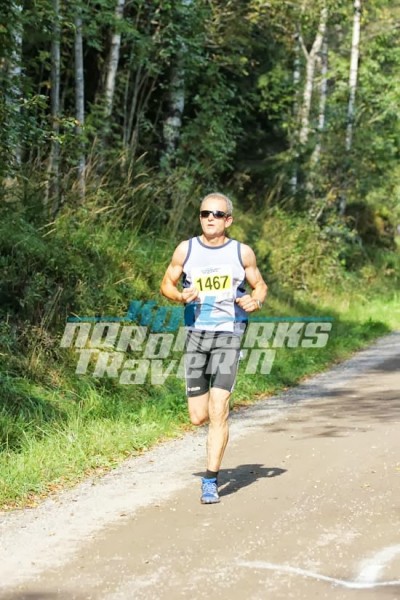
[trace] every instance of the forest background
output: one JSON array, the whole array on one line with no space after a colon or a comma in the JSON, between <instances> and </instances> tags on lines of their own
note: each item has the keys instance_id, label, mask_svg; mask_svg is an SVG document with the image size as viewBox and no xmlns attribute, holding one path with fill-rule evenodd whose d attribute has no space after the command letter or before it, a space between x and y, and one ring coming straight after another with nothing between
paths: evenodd
<instances>
[{"instance_id":1,"label":"forest background","mask_svg":"<svg viewBox=\"0 0 400 600\"><path fill-rule=\"evenodd\" d=\"M0 37L0 262L2 274L0 285L0 505L4 508L36 503L39 498L92 472L102 472L130 454L142 451L157 440L188 428L182 380L171 375L164 385L121 385L117 378L77 375L75 350L59 347L67 317L123 316L134 299L164 304L158 292L162 275L177 242L197 233L199 200L216 189L231 196L235 205L232 235L253 247L270 290L264 317L330 315L335 323L327 347L319 351L282 348L269 375L240 376L235 394L236 405L286 387L340 359L374 338L399 326L400 120L400 0L234 0L69 0L11 0L1 8Z\"/></svg>"}]
</instances>

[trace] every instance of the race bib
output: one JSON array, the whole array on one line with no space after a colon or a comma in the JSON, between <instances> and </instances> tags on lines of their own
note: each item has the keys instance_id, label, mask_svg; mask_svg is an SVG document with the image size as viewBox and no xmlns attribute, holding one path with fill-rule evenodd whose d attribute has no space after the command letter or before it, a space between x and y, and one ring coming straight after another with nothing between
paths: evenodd
<instances>
[{"instance_id":1,"label":"race bib","mask_svg":"<svg viewBox=\"0 0 400 600\"><path fill-rule=\"evenodd\" d=\"M218 301L233 298L232 269L231 265L221 265L214 267L201 267L192 269L192 285L198 290L200 299L201 301L207 296L213 296Z\"/></svg>"}]
</instances>

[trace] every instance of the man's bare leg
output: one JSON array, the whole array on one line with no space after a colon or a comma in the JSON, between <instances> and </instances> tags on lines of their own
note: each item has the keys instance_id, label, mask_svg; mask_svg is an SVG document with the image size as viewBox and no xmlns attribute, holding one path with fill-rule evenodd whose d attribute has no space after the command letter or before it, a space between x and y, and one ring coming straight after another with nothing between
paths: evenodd
<instances>
[{"instance_id":1,"label":"man's bare leg","mask_svg":"<svg viewBox=\"0 0 400 600\"><path fill-rule=\"evenodd\" d=\"M188 398L188 404L189 414L192 424L200 426L209 421L209 426L207 446L207 470L218 473L229 437L228 421L230 392L219 388L211 388L210 392L199 396Z\"/></svg>"},{"instance_id":2,"label":"man's bare leg","mask_svg":"<svg viewBox=\"0 0 400 600\"><path fill-rule=\"evenodd\" d=\"M219 501L217 475L220 467L229 436L228 421L230 392L219 388L211 388L210 392L196 397L188 398L188 405L190 418L192 423L199 426L209 421L209 425L207 445L207 474L202 480L202 493L201 502L205 504L218 503Z\"/></svg>"},{"instance_id":3,"label":"man's bare leg","mask_svg":"<svg viewBox=\"0 0 400 600\"><path fill-rule=\"evenodd\" d=\"M218 472L220 468L225 450L229 437L229 429L228 424L230 392L219 388L211 388L209 402L209 426L207 448L207 467L209 471Z\"/></svg>"}]
</instances>

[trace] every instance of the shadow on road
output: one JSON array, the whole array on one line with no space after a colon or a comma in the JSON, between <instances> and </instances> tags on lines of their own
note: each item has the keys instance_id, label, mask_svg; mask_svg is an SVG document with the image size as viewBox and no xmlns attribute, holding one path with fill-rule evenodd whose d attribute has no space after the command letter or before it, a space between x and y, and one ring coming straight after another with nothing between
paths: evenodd
<instances>
[{"instance_id":1,"label":"shadow on road","mask_svg":"<svg viewBox=\"0 0 400 600\"><path fill-rule=\"evenodd\" d=\"M400 396L397 376L400 366L400 356L386 361L373 368L355 375L348 384L333 386L327 389L320 385L318 381L301 385L288 395L287 404L303 403L308 400L312 401L312 419L308 413L301 412L291 415L289 419L265 426L271 433L279 433L284 432L292 434L296 437L311 438L326 437L343 437L355 432L363 433L376 423L398 421L400 413ZM386 374L390 377L385 379Z\"/></svg>"},{"instance_id":2,"label":"shadow on road","mask_svg":"<svg viewBox=\"0 0 400 600\"><path fill-rule=\"evenodd\" d=\"M219 494L221 497L235 493L240 489L248 486L263 478L271 478L281 475L286 472L286 469L275 467L266 467L260 464L244 464L232 469L220 469L218 478L219 488ZM196 476L201 476L205 473L195 473Z\"/></svg>"},{"instance_id":3,"label":"shadow on road","mask_svg":"<svg viewBox=\"0 0 400 600\"><path fill-rule=\"evenodd\" d=\"M338 437L347 436L354 432L360 432L367 431L376 422L392 422L399 419L400 411L400 400L398 390L390 390L380 391L364 389L357 390L345 388L337 389L312 405L312 422L308 418L297 415L287 421L284 426L280 423L268 429L272 432L292 432L301 437ZM303 422L301 432L295 426Z\"/></svg>"}]
</instances>

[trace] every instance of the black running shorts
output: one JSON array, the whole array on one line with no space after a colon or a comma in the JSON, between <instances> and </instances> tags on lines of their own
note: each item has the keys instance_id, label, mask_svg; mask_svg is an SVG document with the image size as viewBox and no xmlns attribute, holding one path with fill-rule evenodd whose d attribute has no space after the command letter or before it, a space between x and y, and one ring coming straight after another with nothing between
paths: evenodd
<instances>
[{"instance_id":1,"label":"black running shorts","mask_svg":"<svg viewBox=\"0 0 400 600\"><path fill-rule=\"evenodd\" d=\"M209 391L210 387L220 388L232 392L235 383L240 353L241 336L222 332L198 331L188 331L185 350L185 372L187 397L193 397L203 395Z\"/></svg>"}]
</instances>

